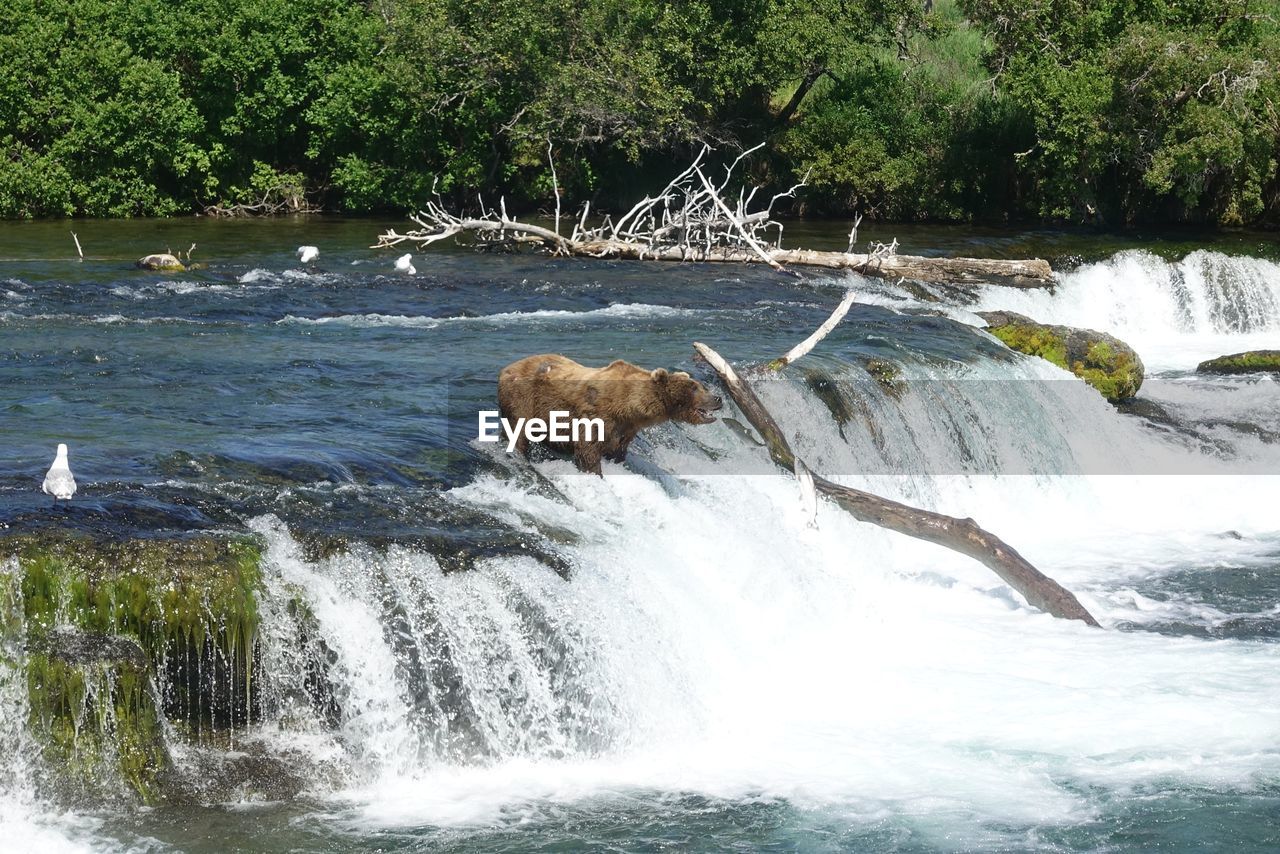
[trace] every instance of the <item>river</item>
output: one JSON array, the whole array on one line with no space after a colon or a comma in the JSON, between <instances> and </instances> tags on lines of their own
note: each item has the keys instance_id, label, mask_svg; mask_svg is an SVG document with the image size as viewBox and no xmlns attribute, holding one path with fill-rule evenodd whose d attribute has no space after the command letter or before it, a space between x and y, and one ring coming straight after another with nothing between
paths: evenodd
<instances>
[{"instance_id":1,"label":"river","mask_svg":"<svg viewBox=\"0 0 1280 854\"><path fill-rule=\"evenodd\" d=\"M415 254L416 275L396 272L393 252L368 249L386 222L306 218L248 222L191 220L0 224L0 527L7 533L60 529L126 539L251 532L263 546L257 690L276 700L232 737L240 749L296 765L306 785L289 799L240 798L153 807L59 800L42 789L17 649L0 656L0 825L14 850L121 851L932 850L1276 850L1280 833L1280 384L1276 376L1208 377L1193 370L1203 358L1280 344L1280 251L1270 235L1098 235L1072 232L875 226L862 239L898 238L905 253L1050 258L1061 275L1053 291L982 286L965 295L828 272L482 255L452 246ZM477 410L494 406L498 369L523 355L556 351L592 365L619 359L705 374L689 345L703 340L738 365L771 359L811 332L850 288L859 296L847 319L809 356L760 391L812 468L846 483L981 523L1071 590L1104 626L1101 631L1038 613L968 558L857 522L826 502L808 527L793 478L778 472L731 411L713 426L662 426L639 439L626 466L606 462L604 479L580 475L563 459L519 466L474 443ZM1003 349L972 312L993 308L1110 332L1136 347L1148 370L1138 402L1115 408L1063 370ZM287 708L291 689L306 682L286 601L300 595L324 644L329 716ZM58 442L68 443L80 494L56 506L38 488ZM199 270L160 274L131 268L141 254L192 245ZM793 224L786 244L843 249L842 228ZM864 370L871 358L896 364L902 381L889 390ZM304 243L321 249L307 266L293 252Z\"/></svg>"}]
</instances>

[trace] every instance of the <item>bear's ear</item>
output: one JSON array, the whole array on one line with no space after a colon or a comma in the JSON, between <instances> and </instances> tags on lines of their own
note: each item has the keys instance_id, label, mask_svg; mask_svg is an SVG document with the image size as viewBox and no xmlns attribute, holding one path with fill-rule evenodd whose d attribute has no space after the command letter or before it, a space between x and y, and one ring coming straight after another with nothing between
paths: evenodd
<instances>
[{"instance_id":1,"label":"bear's ear","mask_svg":"<svg viewBox=\"0 0 1280 854\"><path fill-rule=\"evenodd\" d=\"M667 379L669 375L666 369L660 368L651 370L650 374L652 379L656 382L662 383Z\"/></svg>"}]
</instances>

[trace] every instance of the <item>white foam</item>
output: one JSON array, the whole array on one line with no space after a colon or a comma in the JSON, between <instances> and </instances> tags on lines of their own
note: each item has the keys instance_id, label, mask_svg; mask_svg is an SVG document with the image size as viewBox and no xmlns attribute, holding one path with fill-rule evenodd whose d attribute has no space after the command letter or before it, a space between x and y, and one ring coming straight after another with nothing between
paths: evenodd
<instances>
[{"instance_id":1,"label":"white foam","mask_svg":"<svg viewBox=\"0 0 1280 854\"><path fill-rule=\"evenodd\" d=\"M1115 335L1137 349L1149 370L1186 370L1211 357L1248 350L1280 347L1280 265L1266 260L1199 250L1172 264L1146 251L1127 251L1060 276L1054 291L990 286L981 290L978 310L1009 310L1025 314L1038 321L1101 330Z\"/></svg>"},{"instance_id":2,"label":"white foam","mask_svg":"<svg viewBox=\"0 0 1280 854\"><path fill-rule=\"evenodd\" d=\"M168 316L148 318L129 317L118 313L85 316L66 313L41 313L28 315L8 311L0 313L0 322L29 323L55 322L75 324L77 323L150 325L155 324L192 324L199 325L205 322L190 318Z\"/></svg>"},{"instance_id":3,"label":"white foam","mask_svg":"<svg viewBox=\"0 0 1280 854\"><path fill-rule=\"evenodd\" d=\"M515 742L492 763L431 765L351 791L364 826L479 825L529 820L567 801L659 799L661 792L735 799L784 799L796 806L854 816L883 813L937 815L961 845L991 823L1043 824L1086 820L1096 813L1087 786L1116 790L1165 781L1246 788L1280 778L1280 722L1272 712L1280 698L1280 653L1273 646L1095 630L1043 616L1011 596L986 570L949 552L886 534L824 504L820 531L805 531L792 512L795 484L785 477L721 476L684 480L672 496L658 484L608 465L605 479L582 477L561 463L541 467L570 502L567 506L487 477L452 493L458 500L571 529L583 538L557 618L584 631L575 666L600 671L597 700L612 699L626 737L603 754L545 758ZM1072 558L1080 530L1056 532L1040 545L1047 520L1064 502L1040 506L1015 489L1002 510L1008 536L1064 582L1090 588ZM1107 623L1153 609L1149 599L1120 593L1083 597ZM1111 538L1111 561L1129 562L1121 523L1094 532ZM468 609L501 603L483 585L470 589ZM1148 499L1168 491L1161 478L1138 485ZM527 680L528 665L501 657ZM1185 510L1168 523L1184 524L1196 515ZM1280 496L1275 482L1257 495Z\"/></svg>"},{"instance_id":4,"label":"white foam","mask_svg":"<svg viewBox=\"0 0 1280 854\"><path fill-rule=\"evenodd\" d=\"M393 326L416 328L435 328L445 324L462 323L501 324L529 322L588 319L649 318L687 317L711 313L707 310L678 308L667 306L644 304L616 304L606 308L583 311L553 310L539 310L527 312L507 312L478 316L433 317L403 315L392 315L375 313L314 318L305 318L289 315L276 322L284 324L313 325L335 325L362 328Z\"/></svg>"},{"instance_id":5,"label":"white foam","mask_svg":"<svg viewBox=\"0 0 1280 854\"><path fill-rule=\"evenodd\" d=\"M238 277L238 281L242 284L255 284L261 282L279 282L280 275L268 270L261 268L254 268Z\"/></svg>"}]
</instances>

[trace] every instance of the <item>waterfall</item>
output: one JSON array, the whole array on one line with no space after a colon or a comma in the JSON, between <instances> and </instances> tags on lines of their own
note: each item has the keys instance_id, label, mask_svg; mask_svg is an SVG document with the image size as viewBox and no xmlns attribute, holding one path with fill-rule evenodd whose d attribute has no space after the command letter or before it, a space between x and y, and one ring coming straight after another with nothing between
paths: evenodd
<instances>
[{"instance_id":1,"label":"waterfall","mask_svg":"<svg viewBox=\"0 0 1280 854\"><path fill-rule=\"evenodd\" d=\"M1228 353L1280 346L1280 264L1263 259L1199 250L1174 263L1145 251L1133 249L1063 274L1053 292L992 287L982 290L978 310L1006 309L1025 314L1038 321L1101 330L1115 335L1139 350L1149 370L1193 369L1199 361Z\"/></svg>"},{"instance_id":2,"label":"waterfall","mask_svg":"<svg viewBox=\"0 0 1280 854\"><path fill-rule=\"evenodd\" d=\"M1231 410L1265 427L1276 412L1273 380L1207 380L1179 375L1199 359L1274 338L1280 325L1280 267L1200 251L1175 264L1135 251L1066 274L1053 292L984 288L980 306L1022 311L1041 321L1100 328L1126 339L1177 383L1159 396L1184 420L1162 425L1118 411L1080 381L1042 361L1006 352L976 329L966 358L949 360L901 344L896 375L874 378L833 334L822 350L757 389L810 467L833 479L917 506L976 519L1074 592L1106 628L1102 632L1036 612L975 561L856 521L824 500L814 530L803 516L795 482L731 416L705 428L665 426L638 440L630 469L609 462L601 479L554 459L513 475L489 466L438 496L444 503L541 541L568 567L567 579L533 555L480 556L467 571L447 571L449 555L427 543L352 544L319 554L270 513L246 520L254 539L254 642L235 646L249 625L218 624L207 601L196 603L230 653L195 640L196 659L222 669L156 687L167 755L178 773L200 779L214 763L234 765L231 784L190 788L198 804L304 798L342 829L502 826L560 820L571 803L618 811L681 800L792 805L846 826L906 815L927 846L1028 845L1025 826L1091 821L1109 798L1168 786L1248 791L1280 780L1280 652L1256 638L1280 630L1280 615L1242 594L1234 599L1184 579L1253 572L1266 585L1280 554L1274 511L1280 496L1280 445L1245 430L1207 426L1210 414ZM0 569L0 748L5 752L0 817L26 848L107 844L80 814L61 815L40 787L38 750L30 734L17 562ZM205 685L220 693L228 712L202 708ZM286 777L282 793L262 795L262 779ZM1207 395L1229 396L1232 406L1206 405ZM164 665L185 672L176 652Z\"/></svg>"},{"instance_id":3,"label":"waterfall","mask_svg":"<svg viewBox=\"0 0 1280 854\"><path fill-rule=\"evenodd\" d=\"M299 591L333 654L329 672L345 716L337 736L354 765L347 782L356 824L499 822L513 803L535 813L565 798L612 797L626 791L684 791L725 798L765 797L826 810L838 802L873 812L948 791L955 809L977 821L1077 820L1092 808L1077 786L1140 786L1174 773L1184 782L1247 786L1256 775L1280 774L1280 721L1267 711L1280 697L1274 648L1118 631L1094 632L1035 613L972 560L859 523L824 503L816 532L805 527L793 479L774 470L765 453L722 424L702 431L656 433L642 450L649 477L611 468L604 479L582 476L565 461L539 465L551 488L486 473L446 497L517 525L538 523L571 534L560 547L573 569L568 582L531 559L492 559L470 572L445 574L431 555L405 547L304 561L286 529L268 517L253 524L266 539L269 588ZM1248 477L1251 502L1238 503L1242 474L1157 475L1144 468L1199 453L1123 417L1084 386L1030 360L910 368L902 389L891 393L859 371L827 362L824 374L853 411L856 396L880 428L879 438L851 423L845 431L803 378L760 385L808 458L848 482L935 509L977 517L1074 590L1107 625L1211 625L1237 618L1198 601L1157 602L1137 592L1148 574L1225 561L1266 563L1278 551L1273 515L1280 477ZM1019 473L986 474L993 459ZM671 477L707 463L712 473Z\"/></svg>"}]
</instances>

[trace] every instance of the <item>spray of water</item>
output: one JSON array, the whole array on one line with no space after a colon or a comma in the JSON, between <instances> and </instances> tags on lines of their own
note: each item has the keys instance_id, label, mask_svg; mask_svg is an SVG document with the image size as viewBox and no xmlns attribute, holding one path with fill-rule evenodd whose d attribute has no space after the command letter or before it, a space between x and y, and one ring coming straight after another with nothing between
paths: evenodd
<instances>
[{"instance_id":1,"label":"spray of water","mask_svg":"<svg viewBox=\"0 0 1280 854\"><path fill-rule=\"evenodd\" d=\"M1102 262L1086 265L1062 276L1053 292L991 287L982 291L978 310L1005 309L1027 314L1036 320L1105 331L1116 335L1138 350L1150 370L1187 370L1205 359L1224 354L1280 345L1280 265L1263 259L1198 250L1177 262L1169 262L1144 251L1124 251Z\"/></svg>"}]
</instances>

